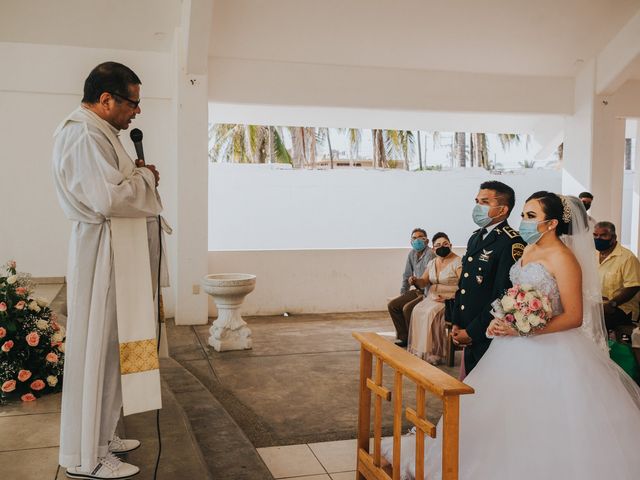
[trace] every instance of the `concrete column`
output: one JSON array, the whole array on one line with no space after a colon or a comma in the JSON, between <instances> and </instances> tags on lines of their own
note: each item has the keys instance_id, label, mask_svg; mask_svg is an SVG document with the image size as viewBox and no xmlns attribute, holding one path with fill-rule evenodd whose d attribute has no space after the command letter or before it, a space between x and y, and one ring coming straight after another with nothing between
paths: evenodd
<instances>
[{"instance_id":1,"label":"concrete column","mask_svg":"<svg viewBox=\"0 0 640 480\"><path fill-rule=\"evenodd\" d=\"M181 44L183 36L178 33L174 50L175 58L175 93L174 100L176 148L176 162L177 224L174 229L175 257L173 280L175 296L175 324L206 324L208 320L207 311L207 295L200 291L200 280L207 274L208 234L208 86L207 75L187 74L185 63L185 50Z\"/></svg>"},{"instance_id":2,"label":"concrete column","mask_svg":"<svg viewBox=\"0 0 640 480\"><path fill-rule=\"evenodd\" d=\"M640 121L636 121L636 126L635 139L636 141L635 148L634 185L633 183L632 203L631 227L630 246L631 249L637 256L640 252Z\"/></svg>"}]
</instances>

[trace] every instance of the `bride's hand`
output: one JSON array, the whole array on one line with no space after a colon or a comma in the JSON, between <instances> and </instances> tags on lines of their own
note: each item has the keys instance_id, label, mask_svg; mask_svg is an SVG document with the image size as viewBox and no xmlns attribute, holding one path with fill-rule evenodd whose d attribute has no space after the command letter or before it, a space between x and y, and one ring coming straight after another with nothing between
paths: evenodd
<instances>
[{"instance_id":1,"label":"bride's hand","mask_svg":"<svg viewBox=\"0 0 640 480\"><path fill-rule=\"evenodd\" d=\"M518 332L507 322L502 319L494 318L496 319L492 320L487 330L487 334L494 336L518 336Z\"/></svg>"}]
</instances>

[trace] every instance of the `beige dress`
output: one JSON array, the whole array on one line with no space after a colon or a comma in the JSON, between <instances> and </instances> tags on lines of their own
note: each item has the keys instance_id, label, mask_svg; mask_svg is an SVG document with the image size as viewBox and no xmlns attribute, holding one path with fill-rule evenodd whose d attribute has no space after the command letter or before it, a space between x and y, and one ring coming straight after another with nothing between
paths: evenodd
<instances>
[{"instance_id":1,"label":"beige dress","mask_svg":"<svg viewBox=\"0 0 640 480\"><path fill-rule=\"evenodd\" d=\"M436 266L436 259L431 260L427 266L431 286L425 299L414 308L411 318L408 345L408 351L430 362L439 362L446 354L446 338L444 314L445 303L435 300L439 295L446 299L453 298L458 287L459 273L461 266L461 258L455 255L455 259L448 262L440 272Z\"/></svg>"}]
</instances>

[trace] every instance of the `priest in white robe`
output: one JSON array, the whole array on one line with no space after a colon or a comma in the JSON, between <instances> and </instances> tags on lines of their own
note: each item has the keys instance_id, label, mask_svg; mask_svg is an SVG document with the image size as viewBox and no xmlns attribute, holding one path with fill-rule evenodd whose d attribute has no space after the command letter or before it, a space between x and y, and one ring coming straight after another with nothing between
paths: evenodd
<instances>
[{"instance_id":1,"label":"priest in white robe","mask_svg":"<svg viewBox=\"0 0 640 480\"><path fill-rule=\"evenodd\" d=\"M63 121L56 131L53 155L53 178L61 206L72 225L67 273L68 307L66 353L63 388L59 461L71 478L127 478L139 472L138 467L121 461L114 455L139 447L139 441L118 439L115 432L122 405L121 377L114 261L110 218L148 219L149 237L153 251L158 255L158 216L163 208L156 188L160 177L154 166L132 161L120 143L119 132L126 129L140 111L140 78L126 66L113 62L107 62L96 67L86 79L82 104ZM157 266L157 258L150 263Z\"/></svg>"}]
</instances>

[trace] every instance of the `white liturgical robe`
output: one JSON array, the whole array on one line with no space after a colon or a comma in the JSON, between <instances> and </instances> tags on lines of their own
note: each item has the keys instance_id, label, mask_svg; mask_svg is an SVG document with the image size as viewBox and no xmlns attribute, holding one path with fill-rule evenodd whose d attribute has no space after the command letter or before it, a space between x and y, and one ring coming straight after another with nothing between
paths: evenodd
<instances>
[{"instance_id":1,"label":"white liturgical robe","mask_svg":"<svg viewBox=\"0 0 640 480\"><path fill-rule=\"evenodd\" d=\"M53 177L59 200L65 214L72 224L67 273L68 305L66 352L63 386L59 461L64 468L81 465L84 470L93 468L98 458L106 455L109 441L114 434L123 402L123 384L125 389L125 415L130 400L129 413L160 407L158 366L155 354L155 325L151 323L152 332L140 333L140 322L128 317L140 315L153 320L153 303L149 251L154 255L150 263L157 268L157 257L160 253L157 215L163 210L153 174L148 168L137 168L120 143L117 129L86 108L79 107L56 129L53 156ZM125 377L142 376L146 394L127 400ZM126 277L134 272L143 286L136 285L138 299L123 293ZM161 286L167 283L166 264L163 258ZM138 324L132 328L122 324L121 317ZM142 235L142 245L129 240Z\"/></svg>"}]
</instances>

